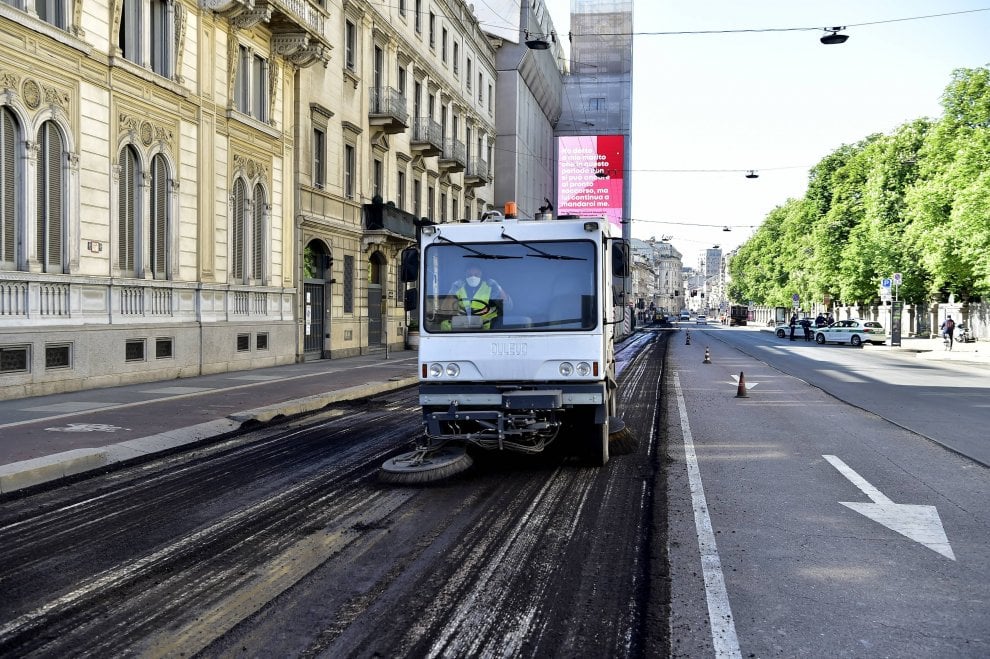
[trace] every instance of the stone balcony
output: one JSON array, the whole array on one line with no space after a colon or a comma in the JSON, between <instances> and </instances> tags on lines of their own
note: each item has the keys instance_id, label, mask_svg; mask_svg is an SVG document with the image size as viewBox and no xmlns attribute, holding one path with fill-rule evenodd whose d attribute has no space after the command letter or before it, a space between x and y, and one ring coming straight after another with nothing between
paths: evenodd
<instances>
[{"instance_id":1,"label":"stone balcony","mask_svg":"<svg viewBox=\"0 0 990 659\"><path fill-rule=\"evenodd\" d=\"M439 123L427 117L417 117L413 122L410 146L411 150L425 157L441 155L443 149L442 130Z\"/></svg>"},{"instance_id":2,"label":"stone balcony","mask_svg":"<svg viewBox=\"0 0 990 659\"><path fill-rule=\"evenodd\" d=\"M395 134L405 132L408 127L407 101L405 97L396 90L390 87L371 87L369 91L369 122L371 127L381 129L387 134Z\"/></svg>"}]
</instances>

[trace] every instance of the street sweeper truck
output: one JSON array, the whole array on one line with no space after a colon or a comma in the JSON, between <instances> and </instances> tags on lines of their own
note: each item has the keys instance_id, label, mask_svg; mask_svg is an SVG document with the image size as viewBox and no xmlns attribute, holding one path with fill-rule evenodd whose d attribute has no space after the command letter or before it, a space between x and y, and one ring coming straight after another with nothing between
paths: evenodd
<instances>
[{"instance_id":1,"label":"street sweeper truck","mask_svg":"<svg viewBox=\"0 0 990 659\"><path fill-rule=\"evenodd\" d=\"M467 449L537 454L554 444L598 467L630 445L631 434L616 413L616 369L613 339L621 327L625 305L622 279L628 276L629 250L617 227L604 218L552 217L548 212L535 219L515 219L510 213L488 212L482 220L421 226L418 245L403 252L402 279L416 284L407 290L406 309L414 308L420 330L418 361L419 393L424 431L414 450L392 458L383 464L379 477L388 482L423 482L439 479L466 469L473 462Z\"/></svg>"}]
</instances>

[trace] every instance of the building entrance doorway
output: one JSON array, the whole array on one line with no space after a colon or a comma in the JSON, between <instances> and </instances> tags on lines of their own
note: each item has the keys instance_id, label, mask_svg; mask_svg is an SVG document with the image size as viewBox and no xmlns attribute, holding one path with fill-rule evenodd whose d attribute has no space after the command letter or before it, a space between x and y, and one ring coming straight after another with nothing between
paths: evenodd
<instances>
[{"instance_id":1,"label":"building entrance doorway","mask_svg":"<svg viewBox=\"0 0 990 659\"><path fill-rule=\"evenodd\" d=\"M368 348L372 350L383 347L384 342L383 331L383 320L386 316L385 306L386 302L385 287L385 259L380 252L375 252L369 257L368 275Z\"/></svg>"},{"instance_id":2,"label":"building entrance doorway","mask_svg":"<svg viewBox=\"0 0 990 659\"><path fill-rule=\"evenodd\" d=\"M327 311L330 307L330 290L331 256L323 241L313 240L305 248L303 258L304 280L303 284L304 346L304 361L326 358L329 351L329 327Z\"/></svg>"}]
</instances>

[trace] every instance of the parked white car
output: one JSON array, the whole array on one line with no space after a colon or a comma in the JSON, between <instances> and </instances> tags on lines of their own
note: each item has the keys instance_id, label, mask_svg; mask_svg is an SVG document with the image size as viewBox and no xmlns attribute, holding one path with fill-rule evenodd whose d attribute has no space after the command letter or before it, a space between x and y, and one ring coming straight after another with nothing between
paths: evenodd
<instances>
[{"instance_id":1,"label":"parked white car","mask_svg":"<svg viewBox=\"0 0 990 659\"><path fill-rule=\"evenodd\" d=\"M884 344L888 338L882 325L874 321L866 321L858 319L850 319L848 320L840 320L829 326L815 329L815 339L818 344L833 343L848 343L854 346L859 346L864 343Z\"/></svg>"}]
</instances>

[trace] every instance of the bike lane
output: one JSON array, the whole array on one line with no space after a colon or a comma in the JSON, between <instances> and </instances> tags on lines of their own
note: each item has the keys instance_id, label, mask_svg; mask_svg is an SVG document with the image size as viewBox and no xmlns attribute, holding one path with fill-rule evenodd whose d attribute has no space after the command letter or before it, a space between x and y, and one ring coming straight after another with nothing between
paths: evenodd
<instances>
[{"instance_id":1,"label":"bike lane","mask_svg":"<svg viewBox=\"0 0 990 659\"><path fill-rule=\"evenodd\" d=\"M990 470L873 415L846 405L818 389L695 331L690 346L678 337L671 341L664 382L668 464L668 546L671 574L671 646L673 655L764 656L987 656L990 652L990 547Z\"/></svg>"}]
</instances>

